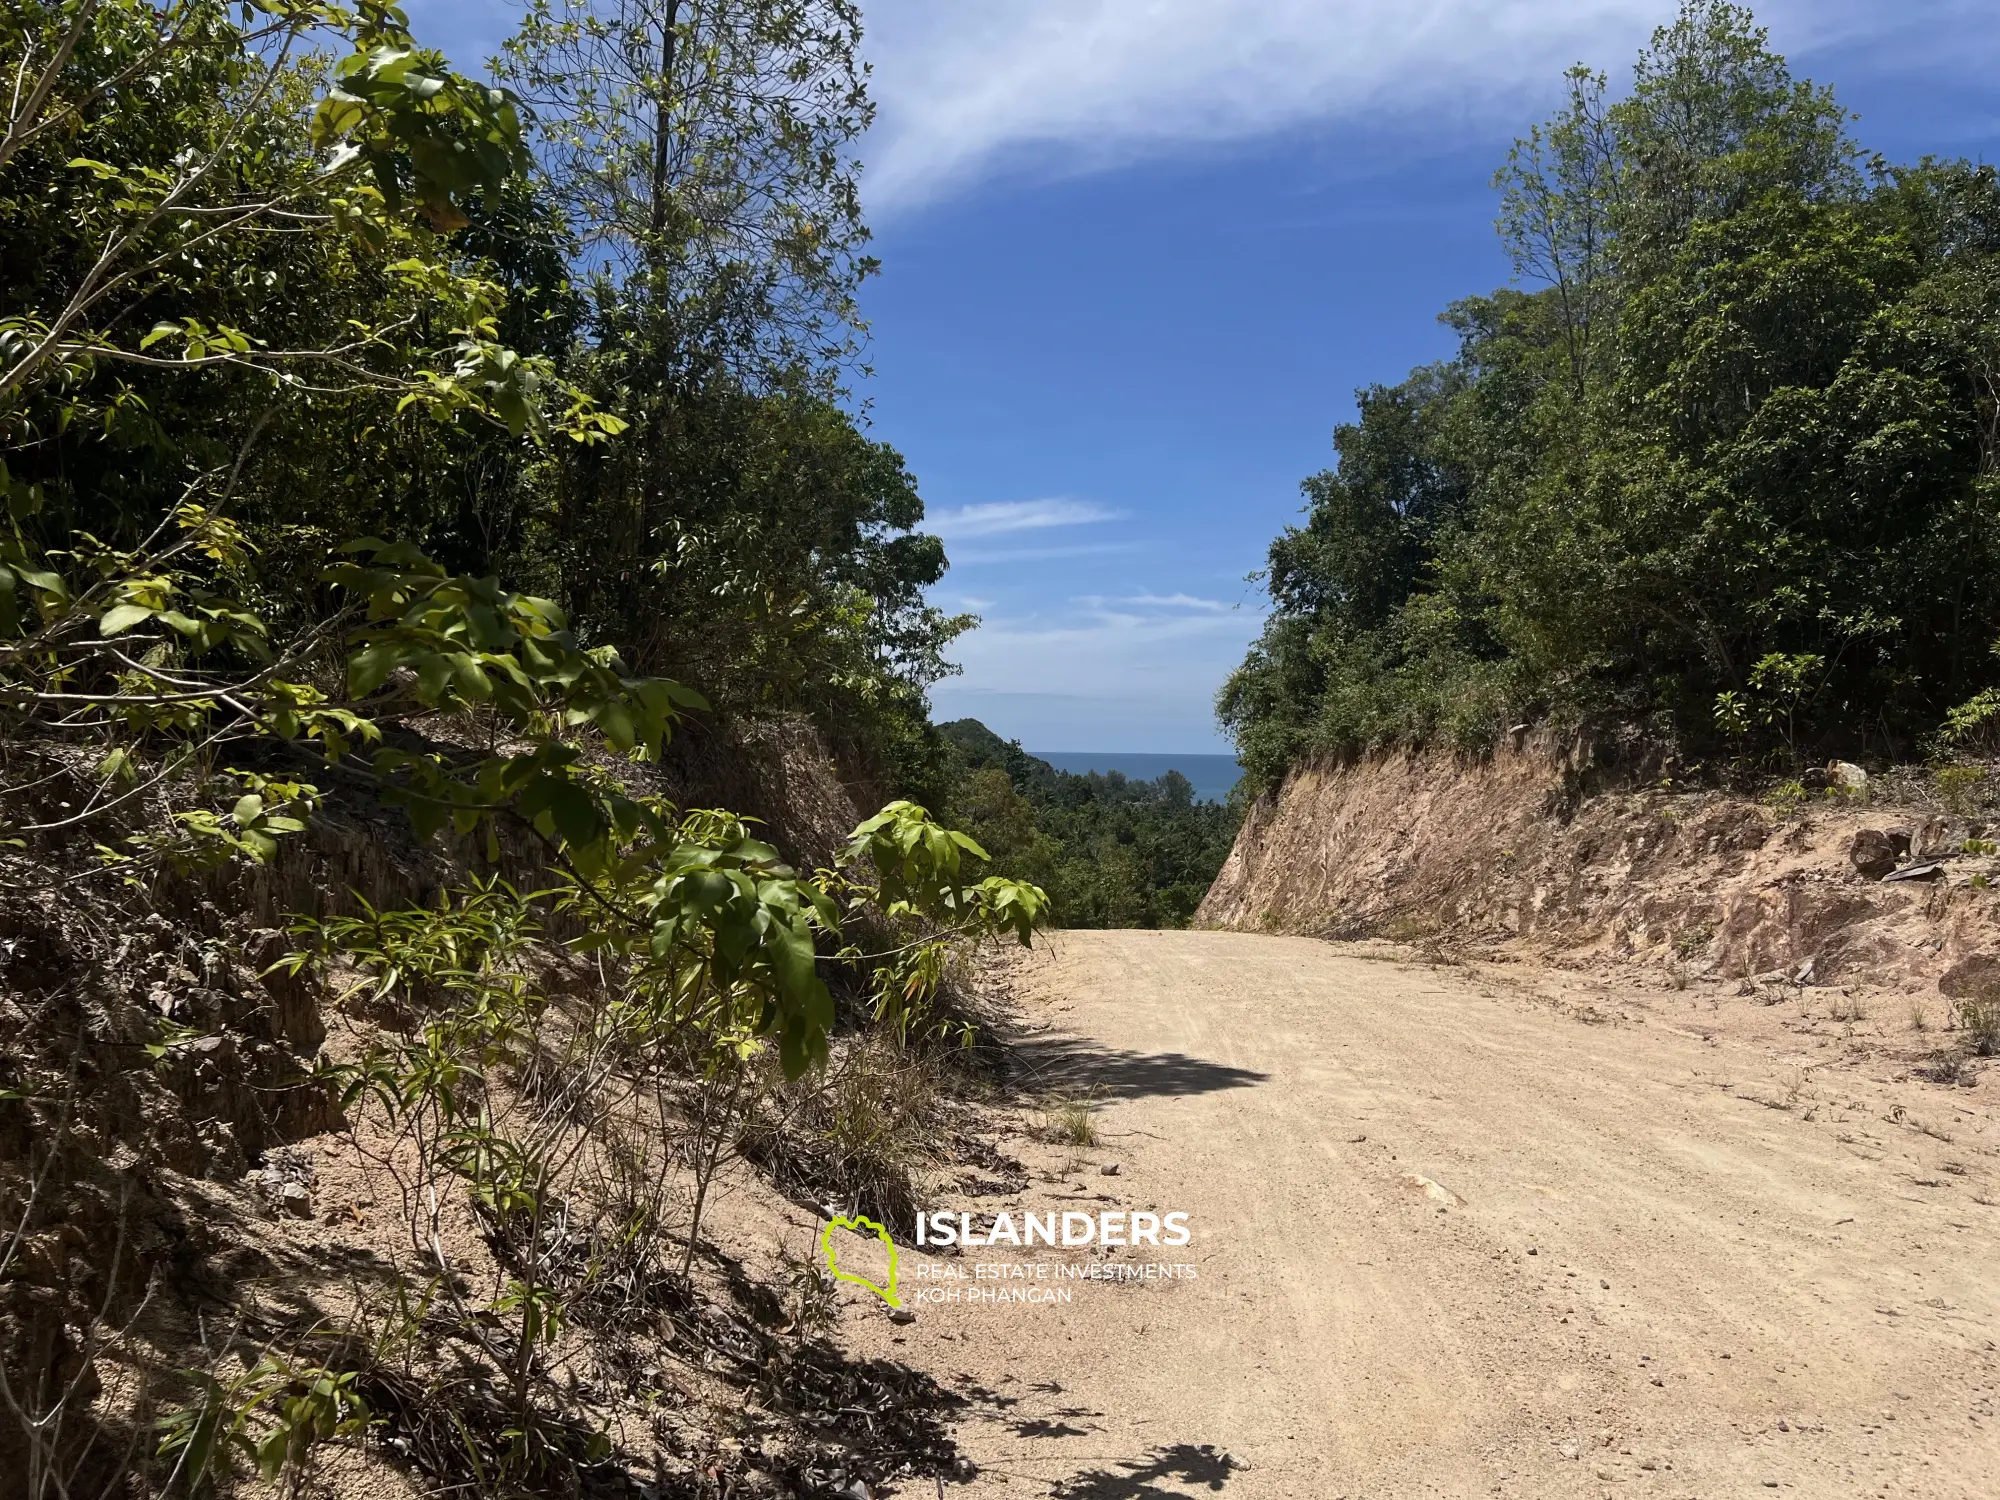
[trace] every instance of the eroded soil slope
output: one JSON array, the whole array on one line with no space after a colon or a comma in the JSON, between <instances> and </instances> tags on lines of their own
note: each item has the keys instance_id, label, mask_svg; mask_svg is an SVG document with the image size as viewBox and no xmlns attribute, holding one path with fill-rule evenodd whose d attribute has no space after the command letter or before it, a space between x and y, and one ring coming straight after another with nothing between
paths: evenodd
<instances>
[{"instance_id":1,"label":"eroded soil slope","mask_svg":"<svg viewBox=\"0 0 2000 1500\"><path fill-rule=\"evenodd\" d=\"M1955 962L2000 942L2000 864L1981 845L1992 818L1946 808L1919 779L1876 781L1854 797L1813 796L1788 808L1725 793L1640 786L1593 766L1589 750L1524 736L1483 759L1399 752L1293 771L1278 794L1255 805L1196 919L1198 925L1347 937L1384 936L1583 965L1635 965L1662 975L1743 977L1810 967L1811 980L1908 984L1927 991ZM1857 872L1848 855L1862 829L1895 834L1906 846L1905 871L1943 859L1924 879L1882 881Z\"/></svg>"}]
</instances>

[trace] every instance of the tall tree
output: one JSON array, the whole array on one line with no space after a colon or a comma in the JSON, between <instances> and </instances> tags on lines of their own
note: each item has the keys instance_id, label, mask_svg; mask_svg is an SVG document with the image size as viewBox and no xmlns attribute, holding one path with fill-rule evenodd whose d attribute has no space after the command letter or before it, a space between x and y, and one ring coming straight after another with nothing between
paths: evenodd
<instances>
[{"instance_id":1,"label":"tall tree","mask_svg":"<svg viewBox=\"0 0 2000 1500\"><path fill-rule=\"evenodd\" d=\"M1693 226L1738 213L1768 191L1787 191L1814 202L1855 197L1864 187L1845 114L1831 90L1794 77L1748 9L1722 0L1687 0L1674 24L1658 29L1635 66L1632 91L1608 112L1621 168L1612 219L1624 263L1649 271L1669 261Z\"/></svg>"},{"instance_id":2,"label":"tall tree","mask_svg":"<svg viewBox=\"0 0 2000 1500\"><path fill-rule=\"evenodd\" d=\"M576 614L601 636L630 643L639 661L690 678L728 709L807 708L823 721L893 742L920 731L926 687L948 669L941 650L968 622L943 616L921 594L944 573L942 545L913 531L923 507L899 454L870 439L841 392L864 335L855 294L871 272L853 146L872 118L853 0L536 0L500 65L531 106L545 195L567 222L590 311L580 374L636 428L615 451L569 452L555 469L544 543Z\"/></svg>"},{"instance_id":3,"label":"tall tree","mask_svg":"<svg viewBox=\"0 0 2000 1500\"><path fill-rule=\"evenodd\" d=\"M1538 281L1552 288L1560 317L1570 384L1579 399L1587 393L1594 354L1601 351L1615 305L1614 217L1619 197L1622 159L1609 111L1606 75L1578 66L1567 74L1568 105L1557 115L1516 141L1494 184L1503 193L1498 227L1517 279Z\"/></svg>"},{"instance_id":4,"label":"tall tree","mask_svg":"<svg viewBox=\"0 0 2000 1500\"><path fill-rule=\"evenodd\" d=\"M819 371L855 353L859 324L854 292L872 270L852 148L873 118L859 51L860 12L852 0L535 0L498 64L533 107L537 145L548 183L624 332L646 336L660 377L693 383L719 371L756 390L806 369Z\"/></svg>"}]
</instances>

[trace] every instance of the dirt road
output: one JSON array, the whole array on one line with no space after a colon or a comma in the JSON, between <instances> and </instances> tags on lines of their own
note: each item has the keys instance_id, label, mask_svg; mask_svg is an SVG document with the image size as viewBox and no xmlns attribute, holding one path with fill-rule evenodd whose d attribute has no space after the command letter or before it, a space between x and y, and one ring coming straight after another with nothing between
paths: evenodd
<instances>
[{"instance_id":1,"label":"dirt road","mask_svg":"<svg viewBox=\"0 0 2000 1500\"><path fill-rule=\"evenodd\" d=\"M1098 1089L1097 1146L1027 1148L1027 1185L973 1181L956 1205L975 1211L1142 1209L1190 1214L1189 1248L1116 1252L1119 1260L1191 1263L1195 1280L1078 1284L1068 1304L923 1304L914 1326L877 1319L864 1335L972 1397L959 1442L981 1469L965 1493L1126 1500L1188 1494L1264 1497L2000 1495L2000 1121L1945 1086L1884 1080L1716 1037L1668 1011L1606 1021L1502 976L1366 957L1312 940L1209 933L1068 933L1028 971L1024 1047L1054 1084ZM933 1268L1083 1259L1088 1252L1001 1249L905 1260L905 1295Z\"/></svg>"}]
</instances>

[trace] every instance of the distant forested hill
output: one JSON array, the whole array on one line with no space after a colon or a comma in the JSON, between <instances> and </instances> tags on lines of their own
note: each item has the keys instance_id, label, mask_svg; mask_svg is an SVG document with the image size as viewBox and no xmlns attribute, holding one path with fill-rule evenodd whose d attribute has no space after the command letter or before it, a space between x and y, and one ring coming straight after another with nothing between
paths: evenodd
<instances>
[{"instance_id":1,"label":"distant forested hill","mask_svg":"<svg viewBox=\"0 0 2000 1500\"><path fill-rule=\"evenodd\" d=\"M1056 923L1070 927L1184 927L1227 856L1242 816L1239 803L1196 802L1189 779L1174 770L1153 781L1132 780L1119 773L1081 775L1060 771L971 718L940 725L940 732L959 758L949 803L949 818L977 838L993 857L997 871L1041 884L1051 895Z\"/></svg>"}]
</instances>

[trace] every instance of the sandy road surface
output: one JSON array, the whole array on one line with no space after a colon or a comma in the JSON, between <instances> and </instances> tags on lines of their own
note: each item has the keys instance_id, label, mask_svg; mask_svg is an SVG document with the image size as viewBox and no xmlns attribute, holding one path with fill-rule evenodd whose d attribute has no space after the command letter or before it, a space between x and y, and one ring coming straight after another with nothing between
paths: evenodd
<instances>
[{"instance_id":1,"label":"sandy road surface","mask_svg":"<svg viewBox=\"0 0 2000 1500\"><path fill-rule=\"evenodd\" d=\"M1027 975L1026 1046L1052 1078L1102 1090L1097 1148L1029 1150L1030 1184L961 1198L970 1210L1153 1208L1191 1214L1190 1281L1079 1286L1069 1306L927 1305L908 1329L877 1320L862 1334L973 1397L959 1440L982 1469L965 1493L1126 1500L1163 1495L1292 1496L2000 1496L2000 1207L2000 1122L1938 1086L1799 1072L1766 1050L1711 1040L1663 1015L1632 1024L1587 1024L1491 975L1370 959L1310 940L1218 933L1068 933ZM906 1259L905 1293L933 1266L1079 1258L1042 1249Z\"/></svg>"}]
</instances>

